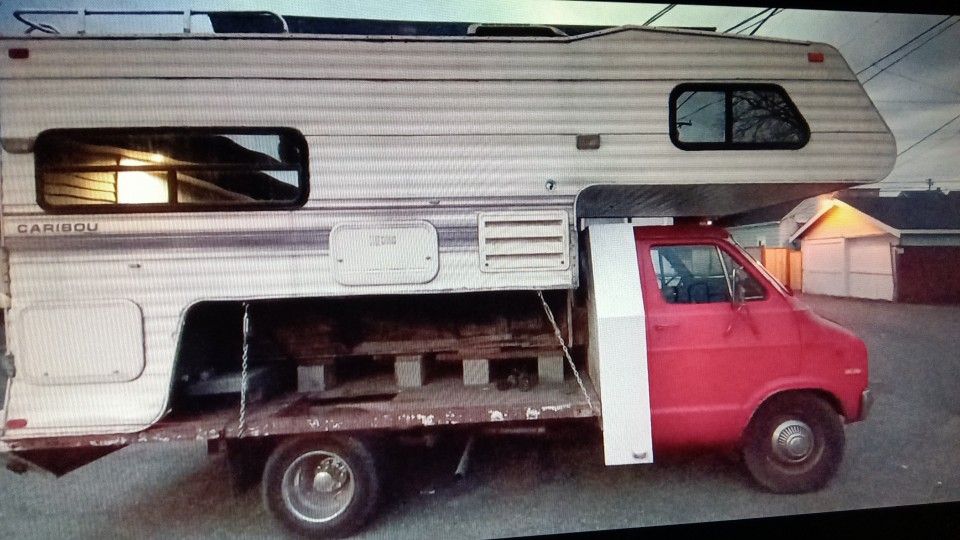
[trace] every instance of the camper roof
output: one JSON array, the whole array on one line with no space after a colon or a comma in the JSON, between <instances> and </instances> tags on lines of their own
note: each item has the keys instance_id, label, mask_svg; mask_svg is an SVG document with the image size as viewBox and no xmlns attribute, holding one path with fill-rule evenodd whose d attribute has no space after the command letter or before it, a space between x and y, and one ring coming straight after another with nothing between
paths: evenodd
<instances>
[{"instance_id":1,"label":"camper roof","mask_svg":"<svg viewBox=\"0 0 960 540\"><path fill-rule=\"evenodd\" d=\"M208 39L213 37L252 38L304 37L373 40L446 40L511 41L542 40L567 42L609 35L625 31L663 32L709 36L716 38L806 44L800 41L718 33L714 27L677 27L570 25L505 24L358 19L284 15L268 11L84 10L43 9L22 9L13 12L13 17L25 25L25 36L4 36L9 37L87 37L87 19L99 17L183 17L182 32L177 34L165 33L120 32L98 33L96 37L151 38L175 37L182 40L183 34ZM76 17L75 34L65 33L52 23L51 18L63 21L63 17ZM195 16L208 17L214 34L195 32L192 21Z\"/></svg>"}]
</instances>

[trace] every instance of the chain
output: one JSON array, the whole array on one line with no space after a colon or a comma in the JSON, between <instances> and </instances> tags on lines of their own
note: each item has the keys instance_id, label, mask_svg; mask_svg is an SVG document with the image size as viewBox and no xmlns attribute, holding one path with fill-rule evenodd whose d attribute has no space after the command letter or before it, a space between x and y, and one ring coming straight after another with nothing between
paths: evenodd
<instances>
[{"instance_id":1,"label":"chain","mask_svg":"<svg viewBox=\"0 0 960 540\"><path fill-rule=\"evenodd\" d=\"M562 332L556 322L553 314L543 295L542 291L538 290L537 293L548 319L552 326L556 337L562 348L565 357L575 377L577 383L589 407L595 414L599 414L589 395L578 371L574 363L570 352L562 336Z\"/></svg>"},{"instance_id":2,"label":"chain","mask_svg":"<svg viewBox=\"0 0 960 540\"><path fill-rule=\"evenodd\" d=\"M249 349L250 318L249 317L249 303L244 301L243 305L244 309L243 318L243 337L242 356L241 377L240 400L240 412L238 430L238 435L242 436L246 426L246 416L248 375Z\"/></svg>"}]
</instances>

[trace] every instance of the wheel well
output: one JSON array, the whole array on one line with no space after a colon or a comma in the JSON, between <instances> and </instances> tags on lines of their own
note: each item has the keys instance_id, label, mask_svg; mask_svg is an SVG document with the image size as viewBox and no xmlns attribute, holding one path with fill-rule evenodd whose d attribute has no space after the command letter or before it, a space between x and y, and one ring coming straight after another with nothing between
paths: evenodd
<instances>
[{"instance_id":1,"label":"wheel well","mask_svg":"<svg viewBox=\"0 0 960 540\"><path fill-rule=\"evenodd\" d=\"M808 389L795 389L780 391L770 395L761 402L759 406L755 407L748 420L744 425L741 431L741 436L745 433L751 422L759 411L774 399L778 399L786 395L811 395L822 399L828 403L840 416L846 416L840 401L836 396L826 390L814 388Z\"/></svg>"}]
</instances>

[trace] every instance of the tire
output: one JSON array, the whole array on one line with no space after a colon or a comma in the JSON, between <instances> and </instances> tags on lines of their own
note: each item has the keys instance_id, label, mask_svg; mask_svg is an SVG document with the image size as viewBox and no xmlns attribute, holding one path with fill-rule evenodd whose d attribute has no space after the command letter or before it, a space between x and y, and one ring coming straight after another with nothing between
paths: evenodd
<instances>
[{"instance_id":1,"label":"tire","mask_svg":"<svg viewBox=\"0 0 960 540\"><path fill-rule=\"evenodd\" d=\"M751 421L745 433L743 452L744 463L754 479L762 486L775 493L803 493L819 490L827 484L839 468L844 449L844 430L839 414L831 405L821 398L810 394L793 393L776 396L762 406Z\"/></svg>"},{"instance_id":2,"label":"tire","mask_svg":"<svg viewBox=\"0 0 960 540\"><path fill-rule=\"evenodd\" d=\"M336 436L323 438L294 438L280 444L269 458L264 470L262 493L265 506L283 526L295 533L309 537L337 538L349 535L363 526L373 514L380 492L380 482L374 457L366 445L359 440L351 437Z\"/></svg>"}]
</instances>

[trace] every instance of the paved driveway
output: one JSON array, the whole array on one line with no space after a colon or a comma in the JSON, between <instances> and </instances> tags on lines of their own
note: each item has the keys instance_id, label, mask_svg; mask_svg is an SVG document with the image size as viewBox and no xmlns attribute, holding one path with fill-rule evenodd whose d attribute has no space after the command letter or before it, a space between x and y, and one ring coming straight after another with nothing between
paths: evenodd
<instances>
[{"instance_id":1,"label":"paved driveway","mask_svg":"<svg viewBox=\"0 0 960 540\"><path fill-rule=\"evenodd\" d=\"M869 421L849 426L846 456L838 476L824 491L804 495L775 495L756 490L739 463L720 455L687 456L647 466L604 468L598 444L588 432L551 445L522 440L480 442L477 446L470 478L460 485L448 482L457 458L454 445L440 445L432 450L406 453L379 516L359 537L368 538L414 538L433 537L480 538L696 522L960 500L960 345L956 337L960 324L960 307L917 306L807 296L805 300L819 312L851 328L866 340L872 359L870 378L877 399ZM203 445L172 444L130 447L57 480L34 475L20 477L0 470L0 537L25 539L61 537L258 538L282 536L260 504L258 489L237 497L231 495L222 458L207 459Z\"/></svg>"}]
</instances>

